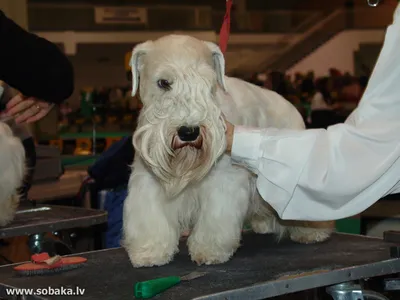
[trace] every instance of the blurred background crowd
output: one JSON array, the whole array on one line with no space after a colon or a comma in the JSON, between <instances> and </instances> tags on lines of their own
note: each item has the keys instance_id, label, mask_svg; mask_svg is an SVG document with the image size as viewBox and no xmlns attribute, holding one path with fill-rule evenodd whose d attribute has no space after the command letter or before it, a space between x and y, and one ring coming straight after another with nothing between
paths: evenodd
<instances>
[{"instance_id":1,"label":"blurred background crowd","mask_svg":"<svg viewBox=\"0 0 400 300\"><path fill-rule=\"evenodd\" d=\"M256 73L249 77L233 74L232 76L240 78L258 86L274 91L282 96L294 105L302 116L308 128L324 128L344 121L358 104L367 85L370 71L366 69L365 74L358 77L331 67L327 76L316 76L312 70L306 73L296 73L292 76L278 71L271 71ZM128 130L136 118L142 106L140 100L137 96L132 99L130 92L130 86L125 87L103 88L98 90L88 89L81 91L81 105L73 111L68 102L60 106L59 119L61 127L72 122L83 125L76 131L82 131L85 124L91 127L91 119L93 112L93 105L97 106L98 122L100 126L116 124L123 127L125 123ZM103 112L108 111L107 116Z\"/></svg>"},{"instance_id":2,"label":"blurred background crowd","mask_svg":"<svg viewBox=\"0 0 400 300\"><path fill-rule=\"evenodd\" d=\"M272 90L276 92L291 102L299 111L303 117L308 128L324 128L344 121L354 109L360 100L368 82L369 72L365 71L366 75L358 76L353 76L346 72L344 73L339 70L332 68L327 76L319 77L315 76L313 71L303 74L298 72L292 76L277 71L273 71L262 73L255 73L251 78L242 78L248 81L259 86Z\"/></svg>"}]
</instances>

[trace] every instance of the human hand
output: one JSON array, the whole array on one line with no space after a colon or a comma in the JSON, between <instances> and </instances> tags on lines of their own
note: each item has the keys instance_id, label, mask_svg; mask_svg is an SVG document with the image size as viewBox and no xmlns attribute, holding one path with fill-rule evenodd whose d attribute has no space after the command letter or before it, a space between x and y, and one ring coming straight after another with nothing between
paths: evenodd
<instances>
[{"instance_id":1,"label":"human hand","mask_svg":"<svg viewBox=\"0 0 400 300\"><path fill-rule=\"evenodd\" d=\"M27 123L31 123L39 120L46 116L50 112L54 105L37 99L33 97L26 97L20 94L18 94L9 101L6 106L6 116L15 118L15 122L18 124Z\"/></svg>"},{"instance_id":2,"label":"human hand","mask_svg":"<svg viewBox=\"0 0 400 300\"><path fill-rule=\"evenodd\" d=\"M226 131L225 133L227 145L226 150L227 153L230 153L232 148L233 139L234 131L234 125L232 124L228 121L227 120L225 116L223 116L225 123L226 127Z\"/></svg>"}]
</instances>

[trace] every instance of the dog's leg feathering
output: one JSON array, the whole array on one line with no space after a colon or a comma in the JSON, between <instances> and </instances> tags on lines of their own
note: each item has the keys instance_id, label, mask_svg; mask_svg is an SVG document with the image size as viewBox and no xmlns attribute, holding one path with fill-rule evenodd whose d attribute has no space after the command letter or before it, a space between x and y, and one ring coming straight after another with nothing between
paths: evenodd
<instances>
[{"instance_id":1,"label":"dog's leg feathering","mask_svg":"<svg viewBox=\"0 0 400 300\"><path fill-rule=\"evenodd\" d=\"M142 169L140 170L135 170L130 179L128 195L124 205L124 214L123 218L124 228L124 236L123 245L127 252L134 267L147 267L164 265L170 262L173 258L174 254L178 251L179 234L179 225L176 218L173 217L174 211L168 211L167 203L162 189L156 180L148 173Z\"/></svg>"},{"instance_id":2,"label":"dog's leg feathering","mask_svg":"<svg viewBox=\"0 0 400 300\"><path fill-rule=\"evenodd\" d=\"M275 234L279 242L284 236L286 232L286 228L280 224L279 220L275 212L271 206L265 201L262 198L256 190L255 191L254 199L252 197L252 205L249 211L249 219L252 229L255 233L262 234Z\"/></svg>"},{"instance_id":3,"label":"dog's leg feathering","mask_svg":"<svg viewBox=\"0 0 400 300\"><path fill-rule=\"evenodd\" d=\"M229 260L240 245L241 233L249 202L249 194L250 194L247 171L242 172L242 176L238 175L240 171L232 172L226 169L215 170L208 176L206 181L201 185L200 200L201 206L197 222L188 240L188 246L192 261L196 262L199 265L204 264L208 265L213 264L223 263Z\"/></svg>"}]
</instances>

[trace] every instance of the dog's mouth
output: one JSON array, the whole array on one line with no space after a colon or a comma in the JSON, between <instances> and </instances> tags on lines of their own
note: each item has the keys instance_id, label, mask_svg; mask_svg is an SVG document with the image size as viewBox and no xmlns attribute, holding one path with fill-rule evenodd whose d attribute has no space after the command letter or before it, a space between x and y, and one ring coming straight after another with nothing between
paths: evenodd
<instances>
[{"instance_id":1,"label":"dog's mouth","mask_svg":"<svg viewBox=\"0 0 400 300\"><path fill-rule=\"evenodd\" d=\"M175 150L180 149L184 147L193 147L197 149L201 149L203 142L203 140L202 135L199 135L197 139L193 141L187 142L189 141L182 141L177 134L173 137L172 144L172 149Z\"/></svg>"}]
</instances>

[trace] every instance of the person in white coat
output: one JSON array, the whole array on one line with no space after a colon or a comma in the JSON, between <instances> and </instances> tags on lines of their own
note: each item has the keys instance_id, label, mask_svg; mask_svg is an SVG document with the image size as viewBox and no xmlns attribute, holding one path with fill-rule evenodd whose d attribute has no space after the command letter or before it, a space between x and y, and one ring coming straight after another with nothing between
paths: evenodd
<instances>
[{"instance_id":1,"label":"person in white coat","mask_svg":"<svg viewBox=\"0 0 400 300\"><path fill-rule=\"evenodd\" d=\"M257 172L257 188L263 199L271 205L282 219L318 221L335 220L352 216L362 212L384 196L400 192L400 31L399 4L394 15L393 23L387 28L384 44L365 92L358 106L344 123L335 125L326 129L313 129L301 131L251 128L233 125L227 121L227 151L231 156L233 162L245 163L249 168Z\"/></svg>"}]
</instances>

